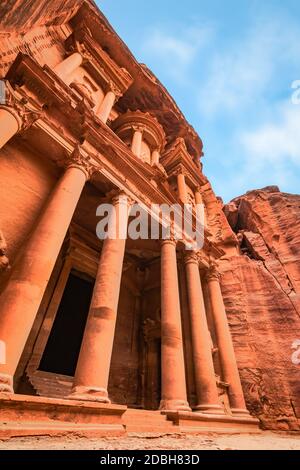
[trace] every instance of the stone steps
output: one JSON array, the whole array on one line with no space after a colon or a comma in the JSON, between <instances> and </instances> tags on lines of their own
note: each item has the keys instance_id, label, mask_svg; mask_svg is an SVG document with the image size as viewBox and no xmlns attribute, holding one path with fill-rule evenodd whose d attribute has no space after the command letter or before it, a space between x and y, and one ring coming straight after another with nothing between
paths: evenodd
<instances>
[{"instance_id":1,"label":"stone steps","mask_svg":"<svg viewBox=\"0 0 300 470\"><path fill-rule=\"evenodd\" d=\"M38 396L41 396L53 398L58 398L62 399L68 396L71 390L72 386L72 380L65 380L53 374L53 376L42 377L42 376L38 374L34 374L28 377L31 384L35 390Z\"/></svg>"},{"instance_id":2,"label":"stone steps","mask_svg":"<svg viewBox=\"0 0 300 470\"><path fill-rule=\"evenodd\" d=\"M166 416L162 415L159 411L139 410L133 409L128 409L123 416L123 422L126 427L126 431L129 433L172 433L176 432L176 428L172 421L168 421Z\"/></svg>"}]
</instances>

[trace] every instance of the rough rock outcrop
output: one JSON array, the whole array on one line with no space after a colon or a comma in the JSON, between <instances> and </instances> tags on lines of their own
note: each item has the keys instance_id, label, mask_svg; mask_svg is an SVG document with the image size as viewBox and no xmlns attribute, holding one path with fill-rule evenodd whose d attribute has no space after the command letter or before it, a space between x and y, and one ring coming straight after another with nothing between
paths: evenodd
<instances>
[{"instance_id":1,"label":"rough rock outcrop","mask_svg":"<svg viewBox=\"0 0 300 470\"><path fill-rule=\"evenodd\" d=\"M274 186L252 191L243 196L237 198L223 208L228 221L240 244L237 253L228 252L221 260L223 294L249 410L260 419L265 427L276 429L299 429L300 417L300 196L282 193Z\"/></svg>"}]
</instances>

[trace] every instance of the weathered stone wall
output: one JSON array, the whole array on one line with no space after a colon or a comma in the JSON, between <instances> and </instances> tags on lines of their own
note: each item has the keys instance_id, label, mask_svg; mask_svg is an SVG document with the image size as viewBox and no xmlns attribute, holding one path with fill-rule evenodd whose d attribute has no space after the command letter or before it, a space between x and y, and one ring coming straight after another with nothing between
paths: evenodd
<instances>
[{"instance_id":1,"label":"weathered stone wall","mask_svg":"<svg viewBox=\"0 0 300 470\"><path fill-rule=\"evenodd\" d=\"M263 190L253 191L235 200L223 209L240 242L240 254L234 255L230 254L224 257L220 264L222 271L222 290L233 338L247 403L251 413L259 417L265 427L283 429L296 429L300 422L300 365L292 364L293 342L300 339L299 275L300 271L300 196L280 193L276 186Z\"/></svg>"},{"instance_id":2,"label":"weathered stone wall","mask_svg":"<svg viewBox=\"0 0 300 470\"><path fill-rule=\"evenodd\" d=\"M45 160L24 148L17 145L7 144L0 152L1 166L0 203L0 228L6 241L7 247L7 255L12 265L20 248L33 227L40 212L56 180L59 170L51 165L48 160ZM5 276L1 276L2 281Z\"/></svg>"},{"instance_id":3,"label":"weathered stone wall","mask_svg":"<svg viewBox=\"0 0 300 470\"><path fill-rule=\"evenodd\" d=\"M139 370L139 344L138 340L141 318L137 303L137 297L130 287L130 279L134 282L136 270L134 264L128 271L123 274L118 310L118 314L110 373L109 388L108 387L109 395L113 402L126 405L136 405L138 396Z\"/></svg>"}]
</instances>

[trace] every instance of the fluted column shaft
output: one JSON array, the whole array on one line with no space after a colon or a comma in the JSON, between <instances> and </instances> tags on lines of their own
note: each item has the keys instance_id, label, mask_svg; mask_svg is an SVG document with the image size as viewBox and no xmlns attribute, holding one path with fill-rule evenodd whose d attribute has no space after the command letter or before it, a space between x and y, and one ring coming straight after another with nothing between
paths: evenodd
<instances>
[{"instance_id":1,"label":"fluted column shaft","mask_svg":"<svg viewBox=\"0 0 300 470\"><path fill-rule=\"evenodd\" d=\"M220 361L223 374L223 380L229 384L229 399L232 411L235 414L249 414L246 408L244 396L239 374L237 363L232 340L224 304L220 284L220 277L218 273L215 269L210 269L207 275L207 280L210 300L212 313L215 329L219 352Z\"/></svg>"},{"instance_id":2,"label":"fluted column shaft","mask_svg":"<svg viewBox=\"0 0 300 470\"><path fill-rule=\"evenodd\" d=\"M44 293L71 220L82 191L88 176L86 170L77 166L69 166L56 185L19 259L13 270L9 283L1 296L0 305L0 340L5 342L6 346L7 360L6 364L0 366L0 391L12 392L12 379L34 321Z\"/></svg>"},{"instance_id":3,"label":"fluted column shaft","mask_svg":"<svg viewBox=\"0 0 300 470\"><path fill-rule=\"evenodd\" d=\"M197 255L191 252L186 254L185 259L187 286L191 324L191 330L193 349L193 357L195 376L195 380L198 403L196 407L197 410L209 413L219 413L223 410L219 401L211 349L211 340L208 327L202 288Z\"/></svg>"},{"instance_id":4,"label":"fluted column shaft","mask_svg":"<svg viewBox=\"0 0 300 470\"><path fill-rule=\"evenodd\" d=\"M107 390L116 323L122 272L125 249L129 207L128 204L129 200L124 194L114 199L114 205L116 210L113 222L116 226L120 219L122 224L121 230L125 236L120 235L117 227L115 240L108 238L104 241L87 322L76 370L72 392L69 398L110 403ZM120 213L122 218L118 219Z\"/></svg>"},{"instance_id":5,"label":"fluted column shaft","mask_svg":"<svg viewBox=\"0 0 300 470\"><path fill-rule=\"evenodd\" d=\"M190 410L187 399L184 358L181 320L176 253L176 242L172 240L164 240L161 245L161 354L162 376L162 392L160 409L164 411L185 410Z\"/></svg>"}]
</instances>

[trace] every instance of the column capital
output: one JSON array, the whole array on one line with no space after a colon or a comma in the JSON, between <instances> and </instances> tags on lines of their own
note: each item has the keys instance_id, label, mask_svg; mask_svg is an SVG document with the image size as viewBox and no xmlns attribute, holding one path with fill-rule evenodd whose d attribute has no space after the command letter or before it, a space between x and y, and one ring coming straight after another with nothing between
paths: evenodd
<instances>
[{"instance_id":1,"label":"column capital","mask_svg":"<svg viewBox=\"0 0 300 470\"><path fill-rule=\"evenodd\" d=\"M169 245L168 244L175 246L173 247L176 247L179 240L178 241L175 237L171 236L169 237L171 238L165 239L160 240L161 247L165 245Z\"/></svg>"},{"instance_id":2,"label":"column capital","mask_svg":"<svg viewBox=\"0 0 300 470\"><path fill-rule=\"evenodd\" d=\"M216 281L220 282L221 276L220 272L218 270L217 264L212 262L206 272L205 277L207 281L208 282L212 281Z\"/></svg>"},{"instance_id":3,"label":"column capital","mask_svg":"<svg viewBox=\"0 0 300 470\"><path fill-rule=\"evenodd\" d=\"M14 393L13 386L13 377L7 374L0 373L0 393L9 393L13 394Z\"/></svg>"},{"instance_id":4,"label":"column capital","mask_svg":"<svg viewBox=\"0 0 300 470\"><path fill-rule=\"evenodd\" d=\"M176 177L181 175L185 177L188 176L188 172L184 167L180 166L176 168L175 169L172 173L172 176L176 176Z\"/></svg>"},{"instance_id":5,"label":"column capital","mask_svg":"<svg viewBox=\"0 0 300 470\"><path fill-rule=\"evenodd\" d=\"M184 261L185 265L192 263L193 264L199 265L199 253L195 251L187 250L186 250L184 254Z\"/></svg>"},{"instance_id":6,"label":"column capital","mask_svg":"<svg viewBox=\"0 0 300 470\"><path fill-rule=\"evenodd\" d=\"M136 203L136 201L123 190L122 189L118 189L110 192L109 195L111 201L113 205L117 205L118 203L125 204L129 207L130 207Z\"/></svg>"},{"instance_id":7,"label":"column capital","mask_svg":"<svg viewBox=\"0 0 300 470\"><path fill-rule=\"evenodd\" d=\"M16 119L18 126L18 132L24 131L31 127L32 124L37 120L42 117L43 113L43 109L35 109L27 103L29 101L16 90L11 86L8 80L2 81L0 101L0 109L3 109L10 113Z\"/></svg>"},{"instance_id":8,"label":"column capital","mask_svg":"<svg viewBox=\"0 0 300 470\"><path fill-rule=\"evenodd\" d=\"M133 131L136 132L141 132L143 134L145 131L145 126L142 124L133 124L132 127Z\"/></svg>"},{"instance_id":9,"label":"column capital","mask_svg":"<svg viewBox=\"0 0 300 470\"><path fill-rule=\"evenodd\" d=\"M88 181L96 171L99 170L92 162L90 157L88 156L83 155L81 151L80 146L76 146L72 154L68 155L67 160L63 162L65 167L68 168L77 168L81 170L85 173L86 177Z\"/></svg>"},{"instance_id":10,"label":"column capital","mask_svg":"<svg viewBox=\"0 0 300 470\"><path fill-rule=\"evenodd\" d=\"M111 80L109 80L107 90L107 92L111 92L115 95L115 99L118 100L122 95L122 93L118 86Z\"/></svg>"}]
</instances>

